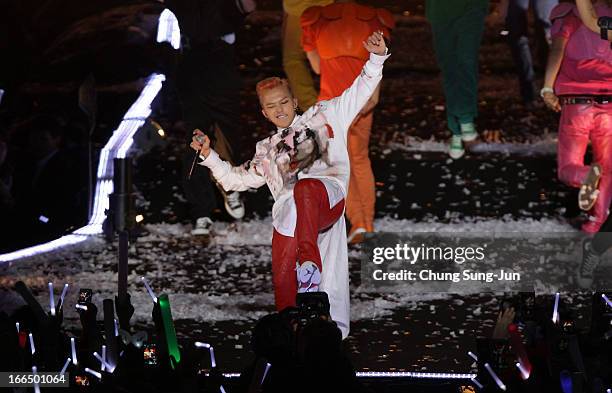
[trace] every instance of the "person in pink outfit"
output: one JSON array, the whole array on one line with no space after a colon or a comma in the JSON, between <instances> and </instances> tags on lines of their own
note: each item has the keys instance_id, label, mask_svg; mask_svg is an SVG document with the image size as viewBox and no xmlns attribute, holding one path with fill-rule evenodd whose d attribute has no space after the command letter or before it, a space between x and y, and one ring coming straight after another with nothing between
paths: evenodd
<instances>
[{"instance_id":1,"label":"person in pink outfit","mask_svg":"<svg viewBox=\"0 0 612 393\"><path fill-rule=\"evenodd\" d=\"M580 188L579 205L582 209L589 211L589 221L582 225L583 232L596 233L607 218L612 195L612 53L608 41L603 40L582 23L577 7L570 3L561 3L551 11L553 42L547 65L544 86L540 93L549 108L561 112L558 136L558 175L560 180L573 187ZM595 2L595 8L600 16L612 16L612 0ZM584 158L589 141L592 145L593 159L591 165L585 165Z\"/></svg>"}]
</instances>

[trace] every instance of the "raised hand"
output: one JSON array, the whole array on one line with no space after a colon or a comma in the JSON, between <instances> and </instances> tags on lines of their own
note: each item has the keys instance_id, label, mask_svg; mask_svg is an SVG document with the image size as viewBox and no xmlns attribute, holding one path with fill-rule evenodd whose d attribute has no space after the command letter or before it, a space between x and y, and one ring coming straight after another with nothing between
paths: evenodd
<instances>
[{"instance_id":1,"label":"raised hand","mask_svg":"<svg viewBox=\"0 0 612 393\"><path fill-rule=\"evenodd\" d=\"M190 147L199 153L206 158L210 152L210 140L208 136L204 134L201 130L197 129L193 133L192 143L191 141Z\"/></svg>"},{"instance_id":2,"label":"raised hand","mask_svg":"<svg viewBox=\"0 0 612 393\"><path fill-rule=\"evenodd\" d=\"M386 54L387 47L384 39L382 31L378 31L371 34L363 43L365 48L368 52L373 53L377 55L381 55L381 56Z\"/></svg>"}]
</instances>

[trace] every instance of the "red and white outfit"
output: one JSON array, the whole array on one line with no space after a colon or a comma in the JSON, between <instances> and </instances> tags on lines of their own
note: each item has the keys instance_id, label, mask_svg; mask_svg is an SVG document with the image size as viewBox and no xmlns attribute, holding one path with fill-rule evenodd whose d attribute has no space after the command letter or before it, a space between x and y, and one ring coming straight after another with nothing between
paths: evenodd
<instances>
[{"instance_id":1,"label":"red and white outfit","mask_svg":"<svg viewBox=\"0 0 612 393\"><path fill-rule=\"evenodd\" d=\"M272 263L276 305L278 310L294 305L298 286L296 275L296 263L313 262L321 275L320 290L326 292L329 298L331 315L345 338L349 332L350 310L348 263L345 223L343 213L350 175L350 167L347 146L347 133L352 121L367 101L382 78L383 64L387 57L371 54L361 73L343 94L331 100L319 102L302 115L296 115L290 126L257 143L254 158L237 168L220 159L217 153L213 151L200 164L208 167L217 181L228 191L243 191L249 188L257 188L267 184L275 200L272 211L274 231L272 246Z\"/></svg>"},{"instance_id":2,"label":"red and white outfit","mask_svg":"<svg viewBox=\"0 0 612 393\"><path fill-rule=\"evenodd\" d=\"M563 103L559 128L558 157L558 175L560 180L573 187L580 187L586 178L591 166L584 165L584 157L589 140L592 144L593 162L601 165L602 173L598 187L599 193L596 203L589 212L592 219L582 227L585 232L597 232L607 217L612 195L612 100L607 100L612 94L612 53L609 42L601 39L598 34L592 32L581 22L576 7L569 3L561 3L551 11L552 29L552 37L562 37L568 40L560 70L554 85L555 94L564 102L564 98L575 98L581 100L599 98L600 102L578 103ZM612 8L601 6L595 6L599 16L612 16Z\"/></svg>"}]
</instances>

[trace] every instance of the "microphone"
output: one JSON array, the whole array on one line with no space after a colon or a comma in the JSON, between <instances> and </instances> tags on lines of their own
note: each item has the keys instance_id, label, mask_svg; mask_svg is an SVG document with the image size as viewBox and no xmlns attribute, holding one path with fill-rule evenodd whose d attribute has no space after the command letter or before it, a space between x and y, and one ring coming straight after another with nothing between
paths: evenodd
<instances>
[{"instance_id":1,"label":"microphone","mask_svg":"<svg viewBox=\"0 0 612 393\"><path fill-rule=\"evenodd\" d=\"M190 180L196 164L200 151L196 151L196 152L193 159L190 170L187 177L187 180ZM203 144L204 142L204 135L199 135L195 138L199 143Z\"/></svg>"}]
</instances>

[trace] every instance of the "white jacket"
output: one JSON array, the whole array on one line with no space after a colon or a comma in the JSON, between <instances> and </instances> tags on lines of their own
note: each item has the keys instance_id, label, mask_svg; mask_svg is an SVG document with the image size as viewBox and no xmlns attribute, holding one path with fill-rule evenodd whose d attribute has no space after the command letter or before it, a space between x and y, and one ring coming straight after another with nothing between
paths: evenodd
<instances>
[{"instance_id":1,"label":"white jacket","mask_svg":"<svg viewBox=\"0 0 612 393\"><path fill-rule=\"evenodd\" d=\"M297 115L288 129L279 129L277 133L257 143L255 157L243 165L235 167L223 160L213 150L200 164L208 167L217 181L228 191L244 191L249 188L258 188L267 184L275 200L272 212L274 228L284 236L294 236L297 215L293 195L293 188L297 180L304 178L317 178L323 182L327 190L331 209L347 195L350 170L347 142L348 129L356 116L371 96L382 77L383 62L389 57L370 54L370 59L365 64L361 73L341 96L317 103L302 115ZM345 221L342 216L329 230L319 236L318 243L323 265L321 289L329 295L331 316L341 330L344 338L348 335L350 316L349 306L350 300L348 285L348 262Z\"/></svg>"}]
</instances>

